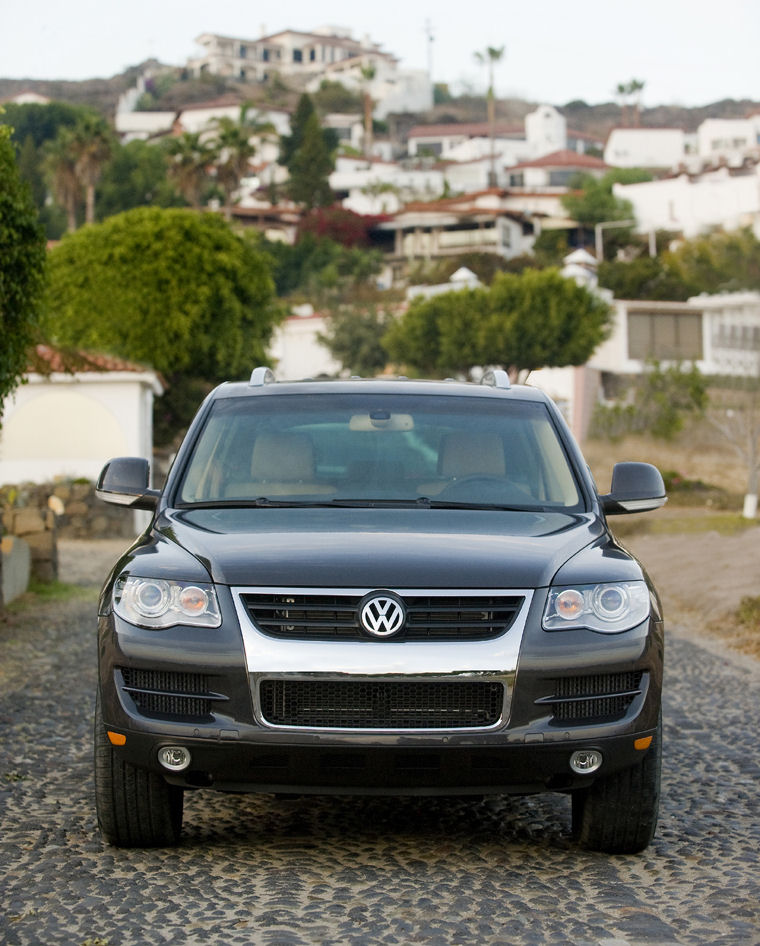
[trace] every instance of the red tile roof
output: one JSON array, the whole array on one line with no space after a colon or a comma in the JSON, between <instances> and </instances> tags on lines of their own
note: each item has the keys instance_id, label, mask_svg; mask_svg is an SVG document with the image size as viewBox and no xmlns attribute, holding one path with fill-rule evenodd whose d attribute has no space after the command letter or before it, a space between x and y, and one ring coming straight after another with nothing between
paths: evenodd
<instances>
[{"instance_id":1,"label":"red tile roof","mask_svg":"<svg viewBox=\"0 0 760 946\"><path fill-rule=\"evenodd\" d=\"M45 375L53 373L82 373L129 372L140 373L151 370L147 367L115 356L99 353L87 352L71 349L59 349L43 344L39 344L29 351L27 371Z\"/></svg>"},{"instance_id":2,"label":"red tile roof","mask_svg":"<svg viewBox=\"0 0 760 946\"><path fill-rule=\"evenodd\" d=\"M478 123L460 123L421 125L412 127L408 134L408 138L419 137L429 138L458 136L473 137L488 137L490 133L490 127L488 121ZM510 126L502 124L497 124L493 127L495 135L524 137L524 130L523 126Z\"/></svg>"},{"instance_id":3,"label":"red tile roof","mask_svg":"<svg viewBox=\"0 0 760 946\"><path fill-rule=\"evenodd\" d=\"M542 156L534 160L520 163L509 167L509 171L525 168L572 168L602 170L606 170L607 166L604 161L597 157L591 155L581 154L573 150L565 149Z\"/></svg>"}]
</instances>

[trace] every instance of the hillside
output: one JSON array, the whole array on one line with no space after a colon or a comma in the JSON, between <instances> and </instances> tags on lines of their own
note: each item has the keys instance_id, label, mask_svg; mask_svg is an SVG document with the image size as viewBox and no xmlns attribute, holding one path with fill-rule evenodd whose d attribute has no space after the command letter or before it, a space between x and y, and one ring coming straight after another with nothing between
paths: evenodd
<instances>
[{"instance_id":1,"label":"hillside","mask_svg":"<svg viewBox=\"0 0 760 946\"><path fill-rule=\"evenodd\" d=\"M147 66L173 71L150 60L111 78L94 78L79 82L74 81L0 78L0 101L26 91L32 91L56 100L79 105L90 105L111 119L120 95L132 87ZM153 96L152 108L170 110L192 103L216 97L226 91L236 91L260 105L276 105L293 108L299 91L289 88L281 81L266 86L235 83L216 77L193 79L182 75L182 70L176 69L177 80ZM642 109L640 123L644 127L678 127L692 133L707 118L741 118L752 112L760 111L760 101L745 99L719 101L698 107L660 105ZM465 95L449 99L425 113L395 116L389 124L400 138L413 124L485 121L487 104L483 96ZM621 110L619 104L608 102L593 105L578 100L557 106L566 117L569 128L605 139L611 129L621 124ZM525 116L540 103L514 99L498 99L496 105L497 120L521 126Z\"/></svg>"}]
</instances>

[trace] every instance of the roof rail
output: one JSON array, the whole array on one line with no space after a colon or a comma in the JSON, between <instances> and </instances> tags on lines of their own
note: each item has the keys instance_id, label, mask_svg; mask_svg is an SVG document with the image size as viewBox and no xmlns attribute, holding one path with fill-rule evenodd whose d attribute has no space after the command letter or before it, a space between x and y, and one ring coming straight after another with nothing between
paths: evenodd
<instances>
[{"instance_id":1,"label":"roof rail","mask_svg":"<svg viewBox=\"0 0 760 946\"><path fill-rule=\"evenodd\" d=\"M486 384L497 388L508 389L512 386L507 372L502 369L490 369L484 373L480 384Z\"/></svg>"},{"instance_id":2,"label":"roof rail","mask_svg":"<svg viewBox=\"0 0 760 946\"><path fill-rule=\"evenodd\" d=\"M275 382L275 377L271 369L265 366L258 366L253 371L249 383L250 386L260 386Z\"/></svg>"}]
</instances>

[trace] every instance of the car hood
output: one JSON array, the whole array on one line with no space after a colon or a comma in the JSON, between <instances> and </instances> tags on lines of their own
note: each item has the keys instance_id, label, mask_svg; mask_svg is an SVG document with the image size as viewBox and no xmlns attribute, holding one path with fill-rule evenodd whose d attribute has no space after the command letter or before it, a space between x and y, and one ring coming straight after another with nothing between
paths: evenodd
<instances>
[{"instance_id":1,"label":"car hood","mask_svg":"<svg viewBox=\"0 0 760 946\"><path fill-rule=\"evenodd\" d=\"M155 526L154 539L137 552L131 571L139 571L141 552L158 552L153 561L161 558L161 547L182 547L201 563L215 582L230 585L394 588L516 588L545 586L565 563L588 545L610 542L601 522L591 515L470 510L397 509L327 509L260 508L184 510L161 514Z\"/></svg>"}]
</instances>

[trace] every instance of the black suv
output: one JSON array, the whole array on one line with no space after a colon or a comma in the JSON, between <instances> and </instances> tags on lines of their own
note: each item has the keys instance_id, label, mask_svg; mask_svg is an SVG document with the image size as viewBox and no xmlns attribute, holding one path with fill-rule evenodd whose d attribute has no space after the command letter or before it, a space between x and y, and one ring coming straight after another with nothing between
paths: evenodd
<instances>
[{"instance_id":1,"label":"black suv","mask_svg":"<svg viewBox=\"0 0 760 946\"><path fill-rule=\"evenodd\" d=\"M209 395L192 423L162 490L150 489L148 461L123 457L106 464L97 486L100 499L154 512L150 526L115 564L99 603L99 682L95 726L95 775L99 824L107 841L124 847L174 843L180 836L184 790L207 788L230 792L456 794L570 792L573 830L582 846L609 852L636 852L648 846L655 829L659 793L663 624L658 598L641 566L609 533L606 515L654 509L666 501L661 475L650 464L617 463L609 495L600 495L557 407L536 388L511 386L504 371L490 372L483 384L389 380L275 382L268 369L255 369L249 383L224 383Z\"/></svg>"}]
</instances>

